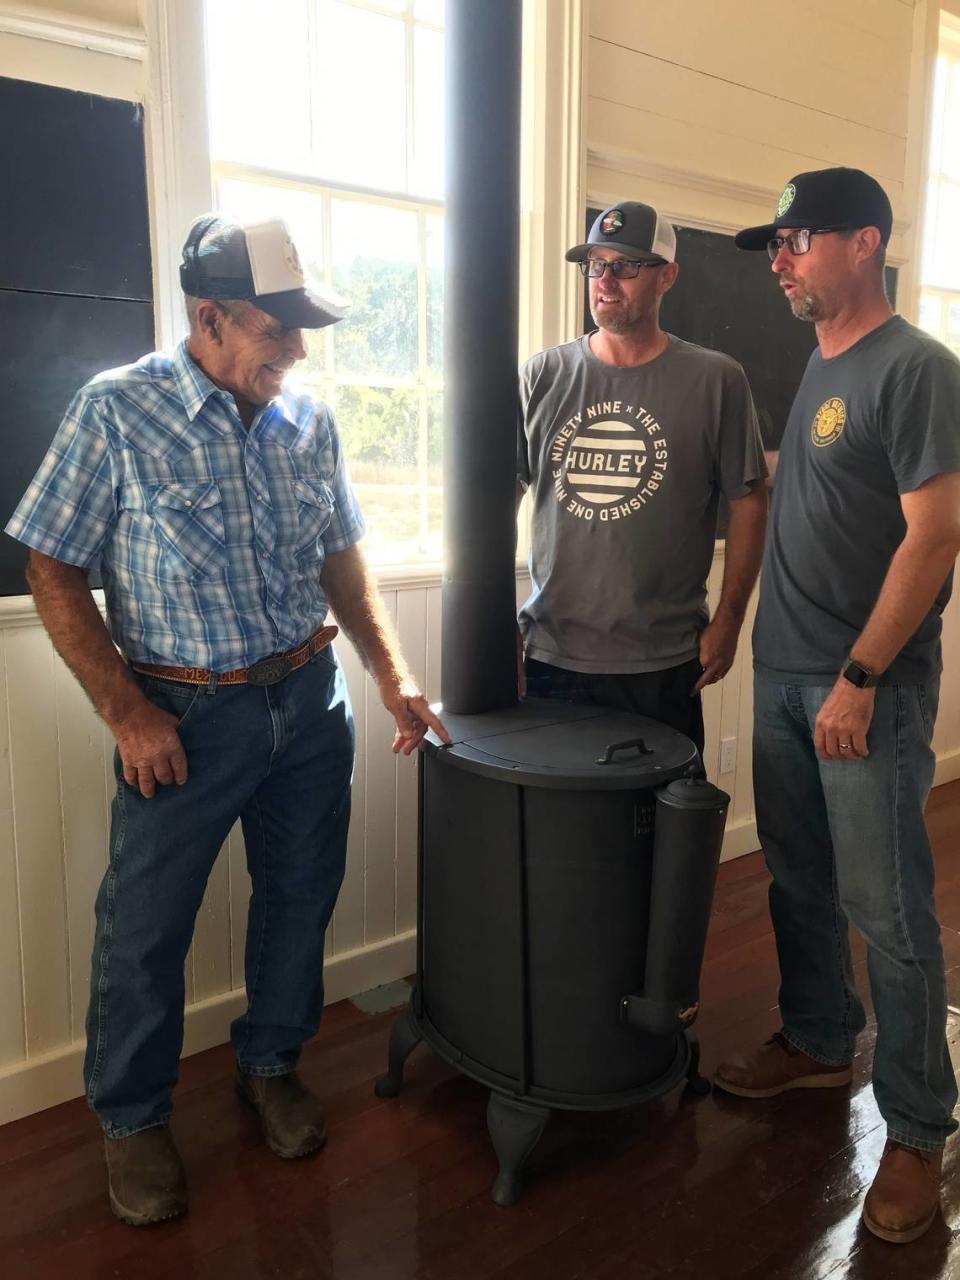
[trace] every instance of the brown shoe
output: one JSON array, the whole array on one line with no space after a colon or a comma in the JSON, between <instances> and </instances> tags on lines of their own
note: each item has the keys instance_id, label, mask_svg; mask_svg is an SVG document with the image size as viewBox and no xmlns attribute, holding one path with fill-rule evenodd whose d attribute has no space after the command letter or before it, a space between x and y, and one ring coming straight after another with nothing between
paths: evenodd
<instances>
[{"instance_id":1,"label":"brown shoe","mask_svg":"<svg viewBox=\"0 0 960 1280\"><path fill-rule=\"evenodd\" d=\"M319 1101L301 1082L295 1072L276 1076L256 1076L238 1072L237 1085L241 1098L257 1110L260 1116L264 1137L271 1150L282 1158L291 1159L308 1155L320 1149L326 1143L326 1123L323 1109Z\"/></svg>"},{"instance_id":2,"label":"brown shoe","mask_svg":"<svg viewBox=\"0 0 960 1280\"><path fill-rule=\"evenodd\" d=\"M849 1063L837 1066L827 1065L817 1061L789 1043L781 1032L777 1032L757 1050L749 1055L719 1064L713 1082L718 1088L737 1096L756 1099L772 1097L793 1089L811 1089L841 1087L849 1084L852 1079L852 1067Z\"/></svg>"},{"instance_id":3,"label":"brown shoe","mask_svg":"<svg viewBox=\"0 0 960 1280\"><path fill-rule=\"evenodd\" d=\"M148 1128L121 1139L103 1138L108 1175L110 1205L115 1216L129 1225L142 1226L167 1220L183 1214L187 1207L187 1191L184 1167L167 1126Z\"/></svg>"},{"instance_id":4,"label":"brown shoe","mask_svg":"<svg viewBox=\"0 0 960 1280\"><path fill-rule=\"evenodd\" d=\"M886 1241L894 1243L908 1243L921 1237L934 1222L939 1208L943 1150L926 1151L908 1147L888 1139L872 1185L866 1197L862 1213L864 1224L873 1234Z\"/></svg>"}]
</instances>

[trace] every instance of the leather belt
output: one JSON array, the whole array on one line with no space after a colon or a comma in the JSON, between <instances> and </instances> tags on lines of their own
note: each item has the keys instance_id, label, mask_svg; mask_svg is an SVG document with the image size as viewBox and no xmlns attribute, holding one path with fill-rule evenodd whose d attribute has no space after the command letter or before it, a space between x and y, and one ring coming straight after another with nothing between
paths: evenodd
<instances>
[{"instance_id":1,"label":"leather belt","mask_svg":"<svg viewBox=\"0 0 960 1280\"><path fill-rule=\"evenodd\" d=\"M273 685L304 665L320 650L326 648L339 632L338 626L323 626L300 646L284 653L269 656L248 667L219 673L200 668L168 666L141 662L130 662L131 667L138 672L160 679L192 684L207 684L215 680L217 685L249 684L260 687Z\"/></svg>"}]
</instances>

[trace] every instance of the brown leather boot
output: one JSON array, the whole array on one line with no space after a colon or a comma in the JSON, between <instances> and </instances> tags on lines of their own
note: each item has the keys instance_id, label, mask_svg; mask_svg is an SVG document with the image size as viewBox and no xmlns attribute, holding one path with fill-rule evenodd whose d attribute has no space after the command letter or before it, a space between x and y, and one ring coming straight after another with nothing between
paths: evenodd
<instances>
[{"instance_id":1,"label":"brown leather boot","mask_svg":"<svg viewBox=\"0 0 960 1280\"><path fill-rule=\"evenodd\" d=\"M894 1243L908 1243L921 1237L933 1224L940 1206L940 1190L943 1150L926 1151L908 1147L888 1139L872 1185L866 1197L862 1213L864 1224L873 1234L886 1241Z\"/></svg>"},{"instance_id":2,"label":"brown leather boot","mask_svg":"<svg viewBox=\"0 0 960 1280\"><path fill-rule=\"evenodd\" d=\"M183 1214L187 1207L187 1191L184 1167L167 1126L148 1128L121 1139L103 1138L108 1175L110 1205L115 1216L129 1225L142 1226L167 1220Z\"/></svg>"},{"instance_id":3,"label":"brown leather boot","mask_svg":"<svg viewBox=\"0 0 960 1280\"><path fill-rule=\"evenodd\" d=\"M811 1089L840 1087L850 1084L852 1077L851 1063L833 1066L820 1063L789 1043L781 1032L777 1032L758 1049L749 1054L719 1064L714 1077L714 1083L718 1088L737 1096L757 1099L775 1096L792 1089Z\"/></svg>"},{"instance_id":4,"label":"brown leather boot","mask_svg":"<svg viewBox=\"0 0 960 1280\"><path fill-rule=\"evenodd\" d=\"M237 1085L241 1098L259 1112L265 1140L272 1151L283 1158L290 1159L308 1155L320 1149L326 1141L326 1123L323 1109L319 1101L301 1082L295 1072L276 1076L256 1076L238 1072Z\"/></svg>"}]
</instances>

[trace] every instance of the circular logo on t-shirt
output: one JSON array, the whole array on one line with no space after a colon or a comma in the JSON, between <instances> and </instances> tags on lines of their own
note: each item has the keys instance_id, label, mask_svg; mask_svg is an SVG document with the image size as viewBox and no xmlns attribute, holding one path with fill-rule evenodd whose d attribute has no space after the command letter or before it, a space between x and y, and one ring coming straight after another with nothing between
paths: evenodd
<instances>
[{"instance_id":1,"label":"circular logo on t-shirt","mask_svg":"<svg viewBox=\"0 0 960 1280\"><path fill-rule=\"evenodd\" d=\"M549 450L555 496L566 512L580 520L610 522L626 518L640 511L657 493L665 479L668 457L667 443L658 420L644 408L614 400L588 406L568 420L553 438Z\"/></svg>"},{"instance_id":2,"label":"circular logo on t-shirt","mask_svg":"<svg viewBox=\"0 0 960 1280\"><path fill-rule=\"evenodd\" d=\"M811 436L813 444L818 447L824 447L832 444L841 436L846 420L846 408L842 399L835 397L828 400L821 405L816 414L812 425Z\"/></svg>"}]
</instances>

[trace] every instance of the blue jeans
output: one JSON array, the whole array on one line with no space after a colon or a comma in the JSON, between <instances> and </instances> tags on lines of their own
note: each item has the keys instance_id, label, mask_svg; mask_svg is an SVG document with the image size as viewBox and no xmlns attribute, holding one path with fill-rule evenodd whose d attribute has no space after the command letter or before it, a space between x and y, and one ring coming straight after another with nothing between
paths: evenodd
<instances>
[{"instance_id":1,"label":"blue jeans","mask_svg":"<svg viewBox=\"0 0 960 1280\"><path fill-rule=\"evenodd\" d=\"M183 1038L184 965L207 880L221 845L237 818L241 819L252 886L245 951L247 1010L232 1026L231 1036L240 1069L255 1075L280 1075L294 1070L303 1042L317 1032L323 1010L323 939L343 877L353 761L353 723L343 675L331 650L324 650L281 682L270 687L189 685L137 676L148 699L179 718L178 730L189 762L187 784L163 786L150 801L125 782L116 757L117 794L113 804L109 866L98 895L85 1068L87 1099L110 1137L119 1138L168 1120Z\"/></svg>"},{"instance_id":2,"label":"blue jeans","mask_svg":"<svg viewBox=\"0 0 960 1280\"><path fill-rule=\"evenodd\" d=\"M916 1149L937 1149L958 1126L952 1115L958 1093L946 1042L946 999L943 956L933 897L934 869L923 813L935 769L931 744L940 684L879 687L869 734L867 758L831 761L818 758L813 747L814 722L830 688L776 684L756 675L755 684L754 780L759 838L773 879L769 895L781 971L780 1007L786 1039L813 1058L831 1065L851 1060L857 1035L865 1025L865 1012L853 984L847 925L851 922L866 941L869 981L878 1023L872 1080L877 1103L891 1138Z\"/></svg>"}]
</instances>

